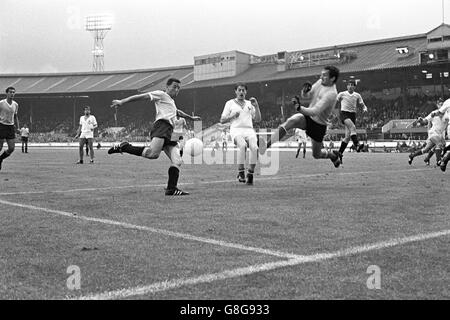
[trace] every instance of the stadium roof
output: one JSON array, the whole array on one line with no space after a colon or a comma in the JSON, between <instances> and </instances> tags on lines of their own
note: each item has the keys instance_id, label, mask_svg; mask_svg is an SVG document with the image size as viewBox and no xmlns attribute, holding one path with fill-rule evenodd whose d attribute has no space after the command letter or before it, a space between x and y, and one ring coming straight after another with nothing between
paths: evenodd
<instances>
[{"instance_id":1,"label":"stadium roof","mask_svg":"<svg viewBox=\"0 0 450 320\"><path fill-rule=\"evenodd\" d=\"M276 63L271 64L252 64L249 69L234 77L194 82L194 65L186 66L152 69L94 73L90 72L78 73L44 74L13 74L0 76L0 88L5 88L9 86L14 86L20 94L65 94L120 91L150 91L163 88L165 80L172 76L181 80L184 88L189 89L228 85L238 82L255 83L279 80L310 77L318 75L323 66L305 67L278 72ZM306 50L302 52L306 54L330 50L339 49L352 50L358 57L347 63L337 64L342 73L348 73L418 66L420 62L420 52L426 51L427 43L427 34L420 34L410 36L363 42ZM400 47L408 47L413 52L409 55L402 56L395 50Z\"/></svg>"},{"instance_id":2,"label":"stadium roof","mask_svg":"<svg viewBox=\"0 0 450 320\"><path fill-rule=\"evenodd\" d=\"M343 73L347 73L417 66L420 64L420 51L426 51L427 42L425 33L419 35L374 41L349 44L303 51L304 54L319 52L341 48L350 49L357 54L357 58L348 63L342 64L335 64ZM281 72L277 70L277 64L268 64L262 65L254 64L246 71L236 77L202 81L189 84L186 88L198 88L210 86L215 86L230 85L239 82L251 83L260 82L317 76L320 72L323 66L317 66L292 69ZM399 47L409 47L414 49L414 53L405 57L401 57L396 50Z\"/></svg>"},{"instance_id":3,"label":"stadium roof","mask_svg":"<svg viewBox=\"0 0 450 320\"><path fill-rule=\"evenodd\" d=\"M36 74L4 75L0 77L0 88L6 88L13 85L17 90L19 94L67 94L97 92L124 91L134 90L141 91L149 91L163 88L165 80L171 77L175 77L179 79L184 83L188 83L193 80L193 66L183 66L179 67L128 71L92 73Z\"/></svg>"}]
</instances>

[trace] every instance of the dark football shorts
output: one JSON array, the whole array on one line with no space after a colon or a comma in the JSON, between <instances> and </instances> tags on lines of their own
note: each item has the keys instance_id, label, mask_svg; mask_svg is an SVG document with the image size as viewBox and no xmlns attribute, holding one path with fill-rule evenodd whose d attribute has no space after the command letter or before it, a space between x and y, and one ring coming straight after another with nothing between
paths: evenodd
<instances>
[{"instance_id":1,"label":"dark football shorts","mask_svg":"<svg viewBox=\"0 0 450 320\"><path fill-rule=\"evenodd\" d=\"M15 139L15 130L14 125L8 125L0 124L0 139L5 139L10 140Z\"/></svg>"},{"instance_id":2,"label":"dark football shorts","mask_svg":"<svg viewBox=\"0 0 450 320\"><path fill-rule=\"evenodd\" d=\"M327 127L326 125L319 124L313 120L308 116L305 116L306 122L307 123L306 128L306 133L310 138L319 143L323 142L323 139L326 133Z\"/></svg>"},{"instance_id":3,"label":"dark football shorts","mask_svg":"<svg viewBox=\"0 0 450 320\"><path fill-rule=\"evenodd\" d=\"M156 138L160 138L164 139L164 147L167 146L175 146L179 143L176 141L171 141L173 130L173 126L166 120L164 120L160 119L162 120L157 120L154 124L150 134L151 139Z\"/></svg>"},{"instance_id":4,"label":"dark football shorts","mask_svg":"<svg viewBox=\"0 0 450 320\"><path fill-rule=\"evenodd\" d=\"M356 113L353 112L341 111L340 115L341 121L343 124L346 119L350 119L355 125L356 123Z\"/></svg>"}]
</instances>

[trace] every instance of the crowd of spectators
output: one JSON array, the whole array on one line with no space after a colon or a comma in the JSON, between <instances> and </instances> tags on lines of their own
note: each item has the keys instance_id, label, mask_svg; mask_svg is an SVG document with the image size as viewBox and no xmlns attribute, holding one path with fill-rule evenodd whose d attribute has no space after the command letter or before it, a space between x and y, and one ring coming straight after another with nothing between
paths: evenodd
<instances>
[{"instance_id":1,"label":"crowd of spectators","mask_svg":"<svg viewBox=\"0 0 450 320\"><path fill-rule=\"evenodd\" d=\"M383 126L392 120L401 119L414 119L420 116L425 116L434 109L438 96L409 96L405 98L400 97L390 100L373 97L364 97L365 104L369 107L367 114L358 109L356 128L372 130ZM153 121L144 109L140 112L129 114L122 113L117 118L111 113L107 115L95 114L99 124L96 135L99 141L113 141L132 138L139 141L147 141L151 130ZM31 129L30 142L68 142L72 141L78 127L78 121L74 121L72 117L55 117L35 118L30 124L26 114L20 123L28 123ZM254 126L258 129L273 129L279 126L290 114L284 115L280 114L280 108L276 107L272 110L268 110L262 107L262 121ZM208 128L219 122L221 110L209 110L201 113L203 129ZM114 134L109 133L105 130L112 127L120 127L124 130ZM335 120L330 128L334 129L343 128L339 121ZM193 126L189 120L188 125Z\"/></svg>"}]
</instances>

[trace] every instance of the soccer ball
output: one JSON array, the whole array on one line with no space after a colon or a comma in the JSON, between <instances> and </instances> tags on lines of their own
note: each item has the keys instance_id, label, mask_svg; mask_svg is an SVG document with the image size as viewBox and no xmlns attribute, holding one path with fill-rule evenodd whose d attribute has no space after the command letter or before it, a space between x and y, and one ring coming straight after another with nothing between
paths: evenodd
<instances>
[{"instance_id":1,"label":"soccer ball","mask_svg":"<svg viewBox=\"0 0 450 320\"><path fill-rule=\"evenodd\" d=\"M203 143L200 139L196 138L191 138L186 142L184 150L185 150L185 152L193 157L197 156L201 154L203 150Z\"/></svg>"}]
</instances>

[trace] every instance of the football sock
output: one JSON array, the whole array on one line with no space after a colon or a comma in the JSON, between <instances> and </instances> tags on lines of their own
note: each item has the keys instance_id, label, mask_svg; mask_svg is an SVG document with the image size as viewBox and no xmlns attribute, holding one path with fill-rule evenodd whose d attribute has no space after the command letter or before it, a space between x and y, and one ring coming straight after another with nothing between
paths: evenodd
<instances>
[{"instance_id":1,"label":"football sock","mask_svg":"<svg viewBox=\"0 0 450 320\"><path fill-rule=\"evenodd\" d=\"M431 159L435 152L434 151L430 151L427 155L425 159L423 160L426 161L427 161L427 162Z\"/></svg>"},{"instance_id":2,"label":"football sock","mask_svg":"<svg viewBox=\"0 0 450 320\"><path fill-rule=\"evenodd\" d=\"M359 144L358 140L357 135L352 135L351 137L352 143L353 141L354 148L357 148Z\"/></svg>"},{"instance_id":3,"label":"football sock","mask_svg":"<svg viewBox=\"0 0 450 320\"><path fill-rule=\"evenodd\" d=\"M144 152L145 147L135 147L129 144L122 147L122 152L123 152L138 156L142 156L143 150Z\"/></svg>"},{"instance_id":4,"label":"football sock","mask_svg":"<svg viewBox=\"0 0 450 320\"><path fill-rule=\"evenodd\" d=\"M346 149L348 145L348 142L346 142L342 141L341 144L339 151L342 155Z\"/></svg>"},{"instance_id":5,"label":"football sock","mask_svg":"<svg viewBox=\"0 0 450 320\"><path fill-rule=\"evenodd\" d=\"M438 164L441 160L442 156L441 150L439 149L435 149L436 159L436 160Z\"/></svg>"},{"instance_id":6,"label":"football sock","mask_svg":"<svg viewBox=\"0 0 450 320\"><path fill-rule=\"evenodd\" d=\"M169 176L167 189L169 190L173 190L177 187L177 183L179 178L179 169L176 167L170 167L168 171Z\"/></svg>"},{"instance_id":7,"label":"football sock","mask_svg":"<svg viewBox=\"0 0 450 320\"><path fill-rule=\"evenodd\" d=\"M423 154L423 151L421 150L417 150L417 151L413 153L410 157L410 158L414 158Z\"/></svg>"},{"instance_id":8,"label":"football sock","mask_svg":"<svg viewBox=\"0 0 450 320\"><path fill-rule=\"evenodd\" d=\"M11 155L8 151L8 150L4 151L0 156L0 160L3 160L7 158Z\"/></svg>"}]
</instances>

